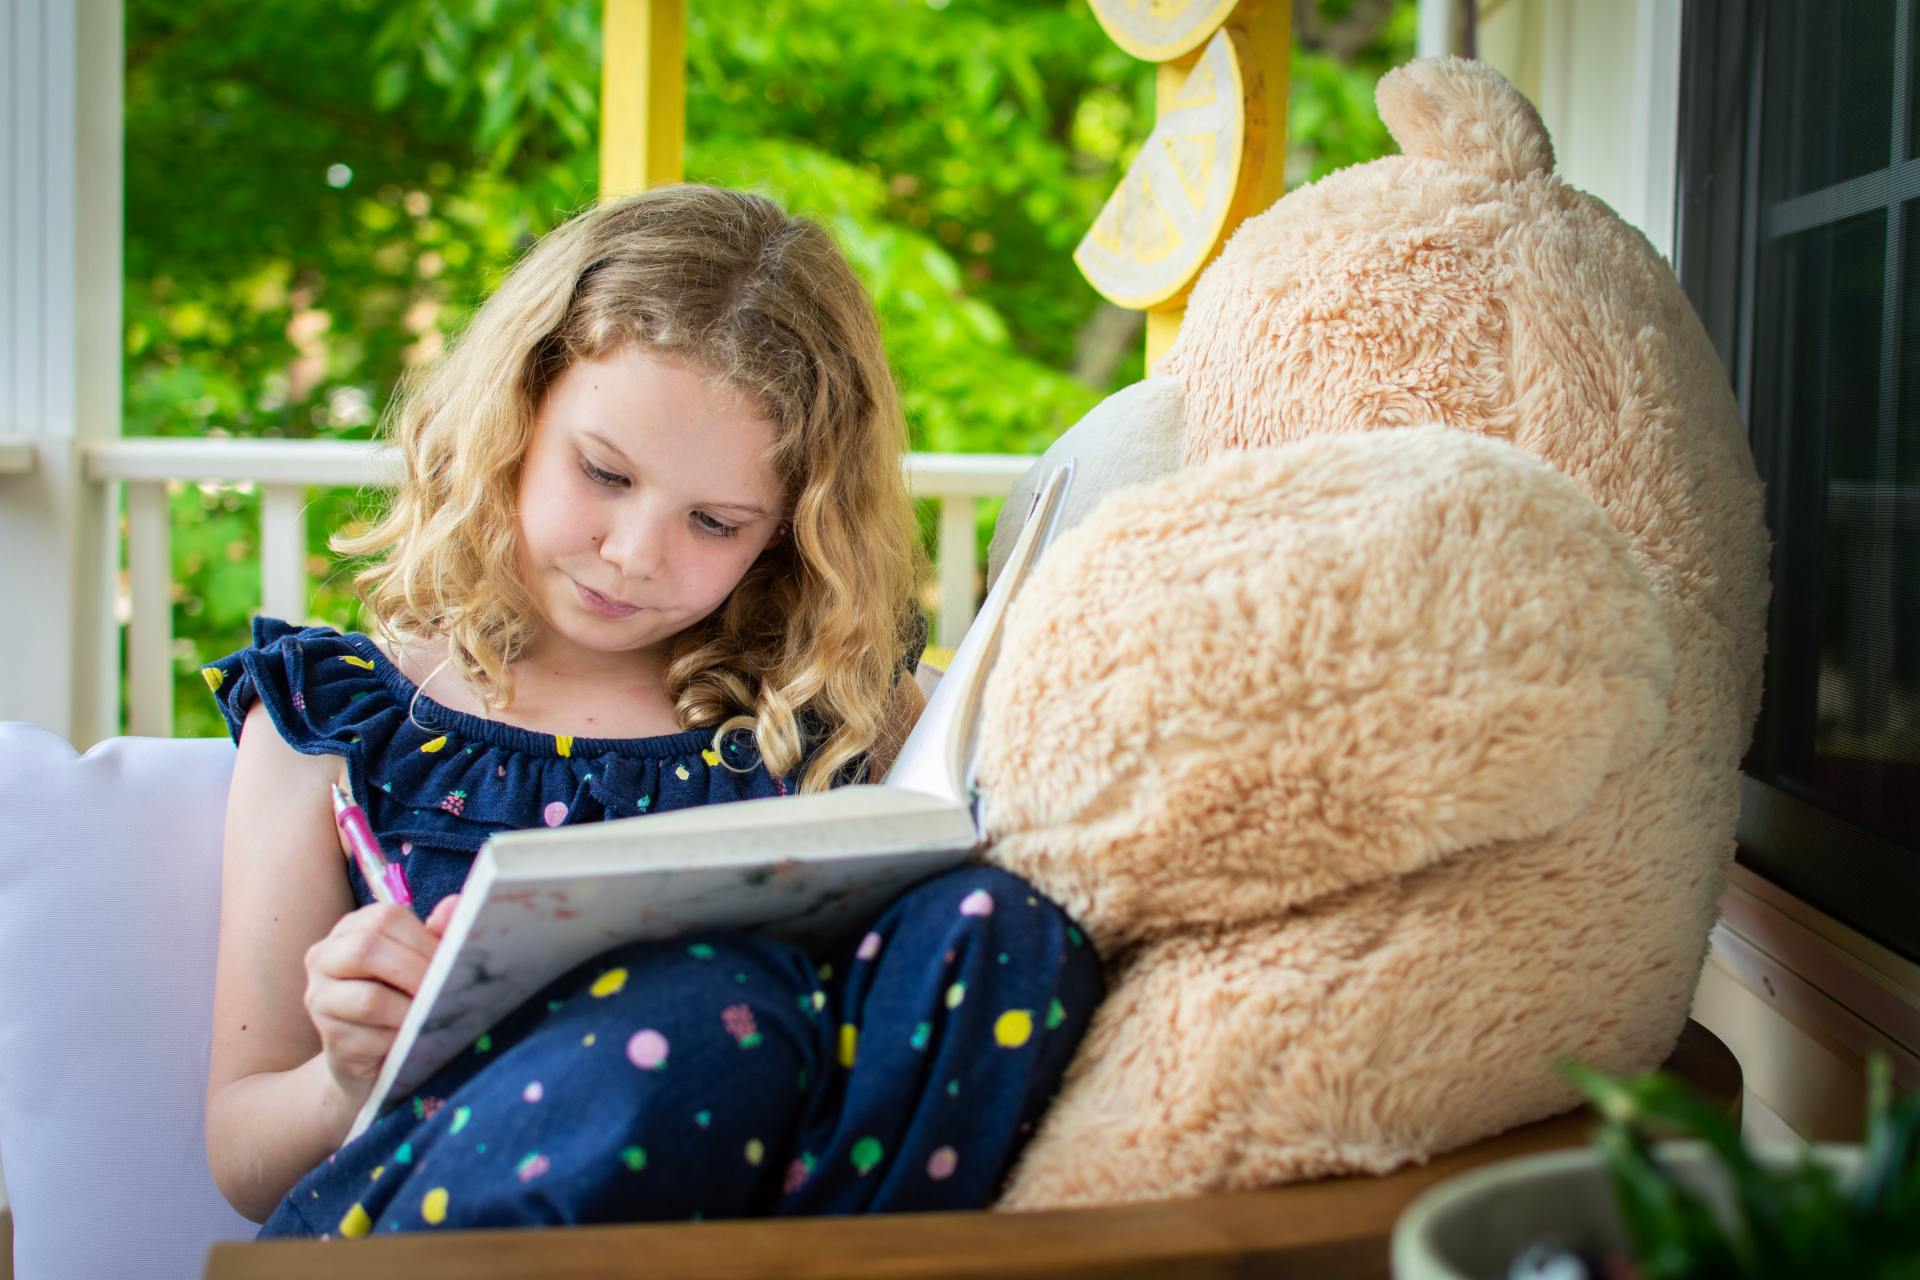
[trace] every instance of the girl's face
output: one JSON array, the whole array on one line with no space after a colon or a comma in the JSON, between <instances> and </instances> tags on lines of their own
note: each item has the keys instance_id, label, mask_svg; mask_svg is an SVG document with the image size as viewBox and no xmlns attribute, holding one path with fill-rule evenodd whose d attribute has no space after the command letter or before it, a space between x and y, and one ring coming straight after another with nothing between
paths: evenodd
<instances>
[{"instance_id":1,"label":"girl's face","mask_svg":"<svg viewBox=\"0 0 1920 1280\"><path fill-rule=\"evenodd\" d=\"M519 570L546 626L536 647L613 654L658 647L720 606L780 528L782 489L768 459L775 431L758 406L695 367L659 359L629 344L599 359L575 363L551 384L538 408L518 487Z\"/></svg>"}]
</instances>

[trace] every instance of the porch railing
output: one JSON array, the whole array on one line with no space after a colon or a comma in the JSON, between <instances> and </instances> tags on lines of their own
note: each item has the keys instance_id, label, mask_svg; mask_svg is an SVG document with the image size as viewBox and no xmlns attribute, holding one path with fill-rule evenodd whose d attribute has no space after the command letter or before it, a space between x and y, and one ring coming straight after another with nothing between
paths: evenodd
<instances>
[{"instance_id":1,"label":"porch railing","mask_svg":"<svg viewBox=\"0 0 1920 1280\"><path fill-rule=\"evenodd\" d=\"M311 488L390 488L402 476L400 457L386 446L354 442L147 438L116 438L85 445L85 475L91 482L126 486L126 683L129 733L164 737L171 734L173 681L172 588L168 484L190 482L256 487L261 496L260 562L262 611L273 616L302 619L308 612L306 511ZM1024 455L915 453L904 464L914 497L937 504L938 646L956 646L977 608L976 516L979 501L1003 497L1033 461Z\"/></svg>"}]
</instances>

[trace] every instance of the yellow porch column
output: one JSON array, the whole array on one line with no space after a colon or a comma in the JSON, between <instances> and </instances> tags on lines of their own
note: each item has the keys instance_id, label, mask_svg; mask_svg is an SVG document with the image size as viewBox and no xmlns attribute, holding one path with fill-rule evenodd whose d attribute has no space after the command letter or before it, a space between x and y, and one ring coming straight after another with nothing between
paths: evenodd
<instances>
[{"instance_id":1,"label":"yellow porch column","mask_svg":"<svg viewBox=\"0 0 1920 1280\"><path fill-rule=\"evenodd\" d=\"M603 15L603 55L601 109L600 199L604 201L682 179L685 120L685 0L605 0Z\"/></svg>"},{"instance_id":2,"label":"yellow porch column","mask_svg":"<svg viewBox=\"0 0 1920 1280\"><path fill-rule=\"evenodd\" d=\"M1289 0L1091 0L1095 15L1109 35L1129 54L1157 63L1156 128L1076 251L1074 258L1097 291L1117 305L1147 312L1147 362L1149 370L1174 341L1192 283L1243 220L1269 206L1283 191L1291 20Z\"/></svg>"}]
</instances>

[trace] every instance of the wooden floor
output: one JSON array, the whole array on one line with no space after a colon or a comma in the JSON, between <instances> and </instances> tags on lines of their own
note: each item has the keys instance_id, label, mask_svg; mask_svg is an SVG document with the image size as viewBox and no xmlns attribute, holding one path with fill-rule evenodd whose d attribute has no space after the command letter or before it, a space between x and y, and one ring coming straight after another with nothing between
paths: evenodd
<instances>
[{"instance_id":1,"label":"wooden floor","mask_svg":"<svg viewBox=\"0 0 1920 1280\"><path fill-rule=\"evenodd\" d=\"M1576 1111L1386 1177L1342 1179L1176 1202L1036 1214L973 1213L404 1235L348 1243L286 1242L216 1246L205 1280L479 1280L486 1277L537 1276L545 1280L605 1280L628 1276L951 1277L1022 1276L1283 1276L1291 1280L1387 1277L1390 1228L1406 1205L1427 1188L1465 1169L1512 1156L1586 1143L1592 1117ZM1667 1068L1733 1113L1739 1106L1740 1072L1730 1052L1712 1035L1690 1023Z\"/></svg>"}]
</instances>

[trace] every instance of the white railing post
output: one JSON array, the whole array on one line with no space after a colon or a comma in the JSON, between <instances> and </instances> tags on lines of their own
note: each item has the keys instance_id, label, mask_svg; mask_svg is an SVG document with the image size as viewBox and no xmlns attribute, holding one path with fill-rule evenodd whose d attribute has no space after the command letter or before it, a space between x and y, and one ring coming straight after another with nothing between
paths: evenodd
<instances>
[{"instance_id":1,"label":"white railing post","mask_svg":"<svg viewBox=\"0 0 1920 1280\"><path fill-rule=\"evenodd\" d=\"M116 731L118 715L117 633L112 606L118 551L113 485L90 484L82 472L85 442L118 434L120 421L123 8L121 0L7 0L0 8L0 445L0 595L10 614L0 654L0 719L26 719L63 734L82 749Z\"/></svg>"},{"instance_id":2,"label":"white railing post","mask_svg":"<svg viewBox=\"0 0 1920 1280\"><path fill-rule=\"evenodd\" d=\"M164 480L126 483L127 542L130 612L127 626L128 732L142 736L171 737L173 704L172 651L172 585L168 486Z\"/></svg>"},{"instance_id":3,"label":"white railing post","mask_svg":"<svg viewBox=\"0 0 1920 1280\"><path fill-rule=\"evenodd\" d=\"M975 587L975 500L970 497L948 494L939 499L938 552L939 613L936 636L936 645L949 650L957 647L973 619L977 606Z\"/></svg>"},{"instance_id":4,"label":"white railing post","mask_svg":"<svg viewBox=\"0 0 1920 1280\"><path fill-rule=\"evenodd\" d=\"M261 546L262 614L286 620L297 626L302 625L308 612L306 564L306 487L298 484L272 484L263 486L261 510Z\"/></svg>"}]
</instances>

